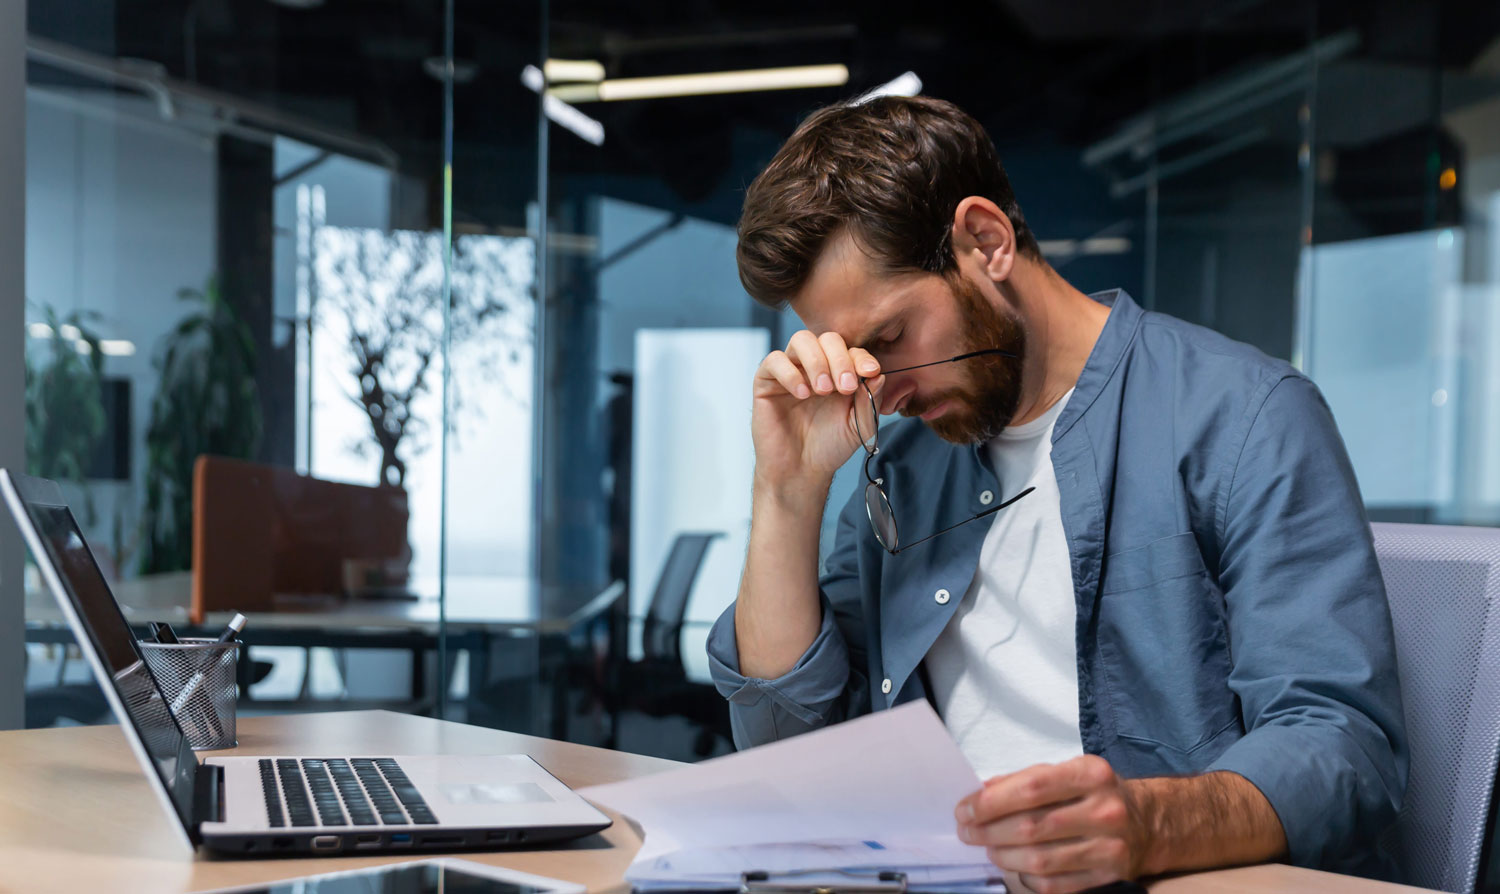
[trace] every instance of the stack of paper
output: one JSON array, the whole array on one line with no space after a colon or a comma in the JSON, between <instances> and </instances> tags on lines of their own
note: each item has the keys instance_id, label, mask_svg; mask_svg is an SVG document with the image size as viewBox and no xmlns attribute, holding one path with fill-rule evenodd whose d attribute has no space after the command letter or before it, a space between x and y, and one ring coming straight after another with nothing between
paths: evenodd
<instances>
[{"instance_id":1,"label":"stack of paper","mask_svg":"<svg viewBox=\"0 0 1500 894\"><path fill-rule=\"evenodd\" d=\"M957 840L954 810L958 801L980 788L980 781L927 702L915 702L790 739L661 774L582 790L582 795L632 818L644 829L644 844L625 876L638 889L739 888L743 872L766 872L771 882L867 882L881 871L904 872L908 890L1004 891L998 872L987 860L983 849Z\"/></svg>"}]
</instances>

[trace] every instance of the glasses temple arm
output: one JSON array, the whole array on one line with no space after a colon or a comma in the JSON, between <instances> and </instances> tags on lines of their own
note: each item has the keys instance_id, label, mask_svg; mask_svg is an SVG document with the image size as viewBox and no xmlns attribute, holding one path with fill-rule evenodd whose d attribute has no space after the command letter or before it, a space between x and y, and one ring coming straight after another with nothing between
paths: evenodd
<instances>
[{"instance_id":1,"label":"glasses temple arm","mask_svg":"<svg viewBox=\"0 0 1500 894\"><path fill-rule=\"evenodd\" d=\"M1009 499L995 506L981 512L967 519L935 532L909 544L903 544L896 550L892 551L893 555L904 551L963 525L992 514L1008 507L1034 491L1036 487L1028 487Z\"/></svg>"},{"instance_id":2,"label":"glasses temple arm","mask_svg":"<svg viewBox=\"0 0 1500 894\"><path fill-rule=\"evenodd\" d=\"M950 358L912 366L890 370L882 370L881 375L887 375L909 371L947 363L956 362L981 356L998 355L1009 357L1015 359L1018 355L1001 349L985 349L985 350L970 352Z\"/></svg>"}]
</instances>

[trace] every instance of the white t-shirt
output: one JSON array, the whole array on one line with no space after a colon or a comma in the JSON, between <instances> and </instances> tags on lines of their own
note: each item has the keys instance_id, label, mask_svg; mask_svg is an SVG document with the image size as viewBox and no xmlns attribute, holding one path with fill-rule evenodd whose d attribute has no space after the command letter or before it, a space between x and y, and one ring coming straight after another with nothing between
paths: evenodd
<instances>
[{"instance_id":1,"label":"white t-shirt","mask_svg":"<svg viewBox=\"0 0 1500 894\"><path fill-rule=\"evenodd\" d=\"M1001 487L997 499L1008 499L1029 486L1036 491L996 514L984 540L975 577L951 620L926 656L926 667L944 723L982 780L1041 762L1052 763L1082 755L1079 723L1074 591L1068 548L1061 518L1059 492L1050 456L1053 427L1070 397L1072 390L1036 420L1006 429L987 445Z\"/></svg>"}]
</instances>

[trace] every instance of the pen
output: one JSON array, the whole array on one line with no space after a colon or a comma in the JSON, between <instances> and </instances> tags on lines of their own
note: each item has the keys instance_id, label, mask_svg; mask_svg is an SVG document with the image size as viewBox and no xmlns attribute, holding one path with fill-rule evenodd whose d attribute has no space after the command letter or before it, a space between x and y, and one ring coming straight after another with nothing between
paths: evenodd
<instances>
[{"instance_id":1,"label":"pen","mask_svg":"<svg viewBox=\"0 0 1500 894\"><path fill-rule=\"evenodd\" d=\"M203 682L213 663L219 659L211 657L205 660L202 666L187 683L170 705L172 713L176 715L186 706ZM223 644L234 642L239 634L244 628L248 620L243 614L236 612L216 642ZM207 721L215 728L215 735L221 738L223 732L211 703L206 712Z\"/></svg>"},{"instance_id":2,"label":"pen","mask_svg":"<svg viewBox=\"0 0 1500 894\"><path fill-rule=\"evenodd\" d=\"M229 622L225 629L218 638L216 642L223 643L234 641L245 626L248 620L243 614L236 612Z\"/></svg>"}]
</instances>

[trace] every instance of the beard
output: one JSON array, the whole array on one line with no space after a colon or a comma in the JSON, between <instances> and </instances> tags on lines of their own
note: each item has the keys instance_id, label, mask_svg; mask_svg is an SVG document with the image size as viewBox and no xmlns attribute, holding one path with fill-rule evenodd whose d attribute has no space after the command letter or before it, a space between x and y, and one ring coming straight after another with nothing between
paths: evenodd
<instances>
[{"instance_id":1,"label":"beard","mask_svg":"<svg viewBox=\"0 0 1500 894\"><path fill-rule=\"evenodd\" d=\"M926 423L933 432L945 440L956 444L971 444L991 440L1013 420L1020 398L1020 376L1026 345L1025 333L1019 321L1007 316L989 302L978 288L958 273L945 277L958 308L964 331L961 353L999 348L1017 356L987 355L958 362L963 369L964 383L939 394L912 401L901 411L904 416L918 416L946 401L951 402L948 410L938 418Z\"/></svg>"}]
</instances>

